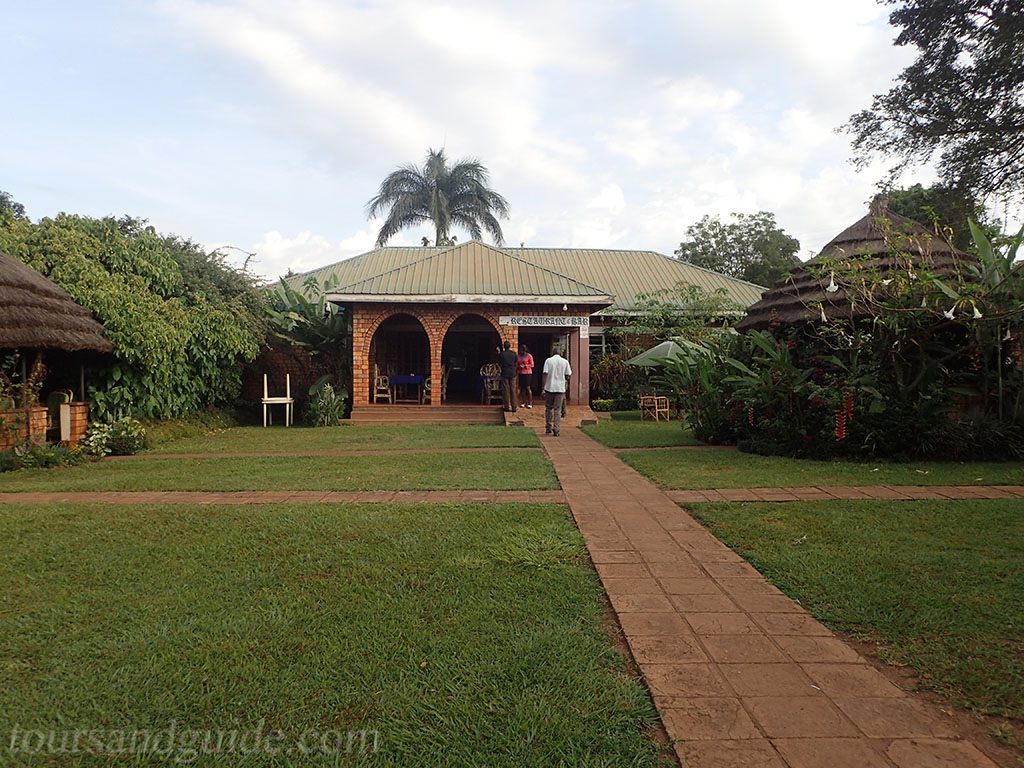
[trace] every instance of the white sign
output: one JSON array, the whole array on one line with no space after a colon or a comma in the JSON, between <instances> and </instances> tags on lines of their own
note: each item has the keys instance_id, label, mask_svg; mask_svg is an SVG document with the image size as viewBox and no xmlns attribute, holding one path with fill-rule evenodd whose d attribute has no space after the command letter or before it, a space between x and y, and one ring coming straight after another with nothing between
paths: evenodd
<instances>
[{"instance_id":1,"label":"white sign","mask_svg":"<svg viewBox=\"0 0 1024 768\"><path fill-rule=\"evenodd\" d=\"M499 316L499 324L509 326L521 326L572 327L589 328L590 316L523 316Z\"/></svg>"}]
</instances>

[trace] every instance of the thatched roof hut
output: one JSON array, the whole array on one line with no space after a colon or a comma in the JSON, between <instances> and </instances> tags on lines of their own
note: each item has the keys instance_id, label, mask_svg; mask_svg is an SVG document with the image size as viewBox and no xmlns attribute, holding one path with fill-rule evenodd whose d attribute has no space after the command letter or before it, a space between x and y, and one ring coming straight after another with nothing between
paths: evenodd
<instances>
[{"instance_id":1,"label":"thatched roof hut","mask_svg":"<svg viewBox=\"0 0 1024 768\"><path fill-rule=\"evenodd\" d=\"M746 317L735 326L738 331L765 329L772 323L797 324L820 321L823 315L828 319L854 319L870 316L870 309L857 304L829 270L829 265L857 265L860 269L876 271L881 280L894 269L905 269L909 264L939 276L953 274L964 261L974 261L972 257L956 249L917 222L888 210L886 196L878 195L872 202L868 214L830 241L817 257L794 269L789 277L782 278L748 309ZM907 255L897 260L895 252Z\"/></svg>"},{"instance_id":2,"label":"thatched roof hut","mask_svg":"<svg viewBox=\"0 0 1024 768\"><path fill-rule=\"evenodd\" d=\"M103 334L103 327L92 315L90 311L77 304L65 290L15 258L0 252L0 349L27 349L60 350L68 352L88 351L113 353L113 345Z\"/></svg>"}]
</instances>

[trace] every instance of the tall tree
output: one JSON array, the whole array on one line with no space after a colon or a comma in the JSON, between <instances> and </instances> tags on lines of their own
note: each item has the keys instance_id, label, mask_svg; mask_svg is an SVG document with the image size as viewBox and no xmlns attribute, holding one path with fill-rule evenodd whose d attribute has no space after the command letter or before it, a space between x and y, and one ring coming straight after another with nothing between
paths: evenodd
<instances>
[{"instance_id":1,"label":"tall tree","mask_svg":"<svg viewBox=\"0 0 1024 768\"><path fill-rule=\"evenodd\" d=\"M889 210L912 219L933 230L941 237L949 241L956 247L965 251L974 245L968 220L972 220L980 225L990 239L998 236L999 230L998 222L992 221L987 210L968 193L939 184L925 188L920 183L910 187L887 191Z\"/></svg>"},{"instance_id":2,"label":"tall tree","mask_svg":"<svg viewBox=\"0 0 1024 768\"><path fill-rule=\"evenodd\" d=\"M480 239L485 229L497 245L503 244L503 235L497 217L508 218L509 208L507 201L489 187L489 172L477 159L469 158L460 160L449 166L445 151L429 149L422 169L412 164L398 168L383 180L376 196L367 203L367 214L371 217L386 210L388 214L379 232L376 244L381 247L400 230L429 222L435 227L435 245L451 244L454 240L450 234L453 226L465 228L474 239Z\"/></svg>"},{"instance_id":3,"label":"tall tree","mask_svg":"<svg viewBox=\"0 0 1024 768\"><path fill-rule=\"evenodd\" d=\"M769 286L800 263L796 255L800 247L799 241L785 233L777 224L773 212L762 211L754 214L732 214L734 222L724 223L717 217L706 216L686 229L686 238L674 253L682 261L759 285Z\"/></svg>"},{"instance_id":4,"label":"tall tree","mask_svg":"<svg viewBox=\"0 0 1024 768\"><path fill-rule=\"evenodd\" d=\"M889 16L890 23L901 30L894 44L917 47L918 59L901 73L891 91L874 97L871 108L854 114L842 129L851 134L855 164L863 167L876 155L899 159L889 173L892 181L906 168L927 162L938 153L938 170L943 183L983 198L991 194L1018 194L1024 191L1024 2L1011 0L879 0L896 8Z\"/></svg>"}]
</instances>

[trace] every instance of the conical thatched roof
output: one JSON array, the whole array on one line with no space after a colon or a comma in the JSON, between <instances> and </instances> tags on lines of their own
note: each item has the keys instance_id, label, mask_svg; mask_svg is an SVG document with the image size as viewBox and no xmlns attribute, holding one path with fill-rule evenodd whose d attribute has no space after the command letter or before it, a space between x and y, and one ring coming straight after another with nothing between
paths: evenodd
<instances>
[{"instance_id":1,"label":"conical thatched roof","mask_svg":"<svg viewBox=\"0 0 1024 768\"><path fill-rule=\"evenodd\" d=\"M872 202L868 214L830 241L818 256L793 270L790 276L777 281L773 287L763 293L761 299L748 308L746 317L734 327L740 331L765 329L770 323L797 324L820 321L822 313L829 319L854 319L867 316L868 311L852 302L841 283L834 283L828 265L841 261L848 264L854 261L862 268L876 270L883 279L889 271L898 267L892 249L909 255L914 266L940 276L952 274L963 261L973 261L972 257L954 248L916 221L889 211L886 196L878 195ZM830 283L835 290L829 291Z\"/></svg>"},{"instance_id":2,"label":"conical thatched roof","mask_svg":"<svg viewBox=\"0 0 1024 768\"><path fill-rule=\"evenodd\" d=\"M113 353L113 344L103 336L103 327L87 309L75 303L65 290L15 258L0 252L0 349L57 349L67 351L91 351Z\"/></svg>"}]
</instances>

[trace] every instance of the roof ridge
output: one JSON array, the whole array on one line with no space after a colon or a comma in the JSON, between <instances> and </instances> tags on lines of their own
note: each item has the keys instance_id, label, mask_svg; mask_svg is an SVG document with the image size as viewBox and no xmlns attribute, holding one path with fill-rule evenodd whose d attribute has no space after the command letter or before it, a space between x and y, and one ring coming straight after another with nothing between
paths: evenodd
<instances>
[{"instance_id":1,"label":"roof ridge","mask_svg":"<svg viewBox=\"0 0 1024 768\"><path fill-rule=\"evenodd\" d=\"M437 256L476 244L530 267L556 276L573 284L581 286L602 296L609 295L605 290L526 259L500 246L489 244L476 239L471 240L449 246L430 246L433 252L386 270L369 275L342 285L337 286L329 292L334 293L339 293L350 287L407 269ZM385 249L376 249L367 253L372 253Z\"/></svg>"}]
</instances>

